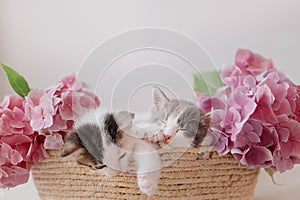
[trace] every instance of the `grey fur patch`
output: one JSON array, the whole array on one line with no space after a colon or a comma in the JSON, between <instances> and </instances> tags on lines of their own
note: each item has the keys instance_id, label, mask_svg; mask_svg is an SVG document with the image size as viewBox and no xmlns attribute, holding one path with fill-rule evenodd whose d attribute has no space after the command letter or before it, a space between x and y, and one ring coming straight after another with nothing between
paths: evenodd
<instances>
[{"instance_id":1,"label":"grey fur patch","mask_svg":"<svg viewBox=\"0 0 300 200\"><path fill-rule=\"evenodd\" d=\"M210 122L210 117L208 116L202 111L193 103L188 101L182 100L173 99L169 100L163 92L158 88L154 88L154 102L156 107L151 112L151 120L153 121L158 120L167 121L168 118L171 117L174 119L178 118L178 122L179 128L187 138L194 138L192 145L195 146L199 146L205 137L207 133Z\"/></svg>"},{"instance_id":2,"label":"grey fur patch","mask_svg":"<svg viewBox=\"0 0 300 200\"><path fill-rule=\"evenodd\" d=\"M180 126L180 128L184 130L184 135L189 138L193 136L194 140L192 144L194 146L199 146L203 140L207 133L210 121L210 120L209 116L206 116L204 112L199 109L196 105L190 102L182 100L170 100L168 105L166 106L167 116L171 116L174 117L179 116L178 122Z\"/></svg>"},{"instance_id":3,"label":"grey fur patch","mask_svg":"<svg viewBox=\"0 0 300 200\"><path fill-rule=\"evenodd\" d=\"M93 169L98 169L105 166L105 165L102 164L102 161L99 161L94 158L87 150L83 145L77 133L76 132L72 132L68 134L65 140L65 143L61 151L61 156L64 157L69 155L75 152L79 151L76 158L77 163L83 165L91 167Z\"/></svg>"},{"instance_id":4,"label":"grey fur patch","mask_svg":"<svg viewBox=\"0 0 300 200\"><path fill-rule=\"evenodd\" d=\"M68 133L67 137L66 135L65 143L61 151L61 156L64 157L69 155L73 153L81 148L83 148L82 144L77 133L75 132L70 132L72 133Z\"/></svg>"},{"instance_id":5,"label":"grey fur patch","mask_svg":"<svg viewBox=\"0 0 300 200\"><path fill-rule=\"evenodd\" d=\"M130 126L134 115L125 111L121 111L116 113L108 112L103 115L99 116L99 120L93 120L89 122L85 119L80 119L82 123L76 123L78 124L73 133L68 134L61 154L63 157L73 153L73 152L77 151L77 163L91 167L93 169L101 169L107 167L107 164L111 164L109 160L118 160L126 155L118 155L118 151L112 152L106 149L108 146L106 145L121 145L122 131L119 130L119 124L125 127ZM87 119L95 119L86 114ZM107 156L113 156L113 158L107 158ZM118 124L116 120L116 119L118 119ZM103 163L108 161L109 159L108 163Z\"/></svg>"},{"instance_id":6,"label":"grey fur patch","mask_svg":"<svg viewBox=\"0 0 300 200\"><path fill-rule=\"evenodd\" d=\"M82 148L80 153L78 154L77 159L78 160L76 160L78 164L84 165L89 167L95 170L98 169L102 169L100 168L107 167L101 162L103 161L99 161L94 158L85 148Z\"/></svg>"},{"instance_id":7,"label":"grey fur patch","mask_svg":"<svg viewBox=\"0 0 300 200\"><path fill-rule=\"evenodd\" d=\"M109 137L114 144L116 144L118 139L119 139L118 136L118 128L119 128L117 123L113 115L114 114L109 113L104 116L104 129L105 133L107 133ZM109 140L108 142L110 142Z\"/></svg>"},{"instance_id":8,"label":"grey fur patch","mask_svg":"<svg viewBox=\"0 0 300 200\"><path fill-rule=\"evenodd\" d=\"M101 162L102 162L103 158L103 144L100 127L98 125L94 124L86 124L77 128L76 131L77 132L82 144L91 155L97 160Z\"/></svg>"}]
</instances>

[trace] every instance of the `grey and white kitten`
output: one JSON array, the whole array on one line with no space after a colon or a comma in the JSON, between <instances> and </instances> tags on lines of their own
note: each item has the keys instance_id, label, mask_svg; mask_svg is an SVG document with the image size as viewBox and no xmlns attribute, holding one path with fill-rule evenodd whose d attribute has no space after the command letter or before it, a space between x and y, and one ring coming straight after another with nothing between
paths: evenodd
<instances>
[{"instance_id":1,"label":"grey and white kitten","mask_svg":"<svg viewBox=\"0 0 300 200\"><path fill-rule=\"evenodd\" d=\"M98 170L104 174L110 176L116 175L123 171L127 170L129 160L132 156L137 164L137 179L140 190L150 196L155 193L160 176L160 168L161 166L159 156L155 148L157 148L155 144L163 145L168 148L186 148L190 146L199 146L205 137L209 122L209 117L199 110L195 104L182 100L170 100L157 86L153 90L153 100L154 106L150 113L150 119L140 119L140 123L137 120L133 123L134 114L125 111L117 112L98 111L94 112L89 112L78 120L76 122L74 132L69 134L66 139L61 155L66 156L71 154L77 150L77 161L79 164L86 165L95 170Z\"/></svg>"},{"instance_id":2,"label":"grey and white kitten","mask_svg":"<svg viewBox=\"0 0 300 200\"><path fill-rule=\"evenodd\" d=\"M141 126L132 123L134 116L134 114L124 111L119 112L97 111L91 111L86 114L76 121L75 124L74 132L68 134L63 148L61 154L63 157L71 154L76 151L77 153L77 163L88 166L108 176L113 176L127 170L128 164L131 157L135 160L137 169L137 179L138 185L141 191L148 195L153 195L157 188L158 181L160 177L160 159L158 154L152 144L140 137L145 131L145 127L149 127L152 125L146 126ZM160 127L152 126L153 132L157 132Z\"/></svg>"},{"instance_id":3,"label":"grey and white kitten","mask_svg":"<svg viewBox=\"0 0 300 200\"><path fill-rule=\"evenodd\" d=\"M152 108L150 112L150 122L158 122L162 123L161 131L157 132L154 134L149 134L146 136L146 140L162 145L166 148L186 148L192 146L199 146L205 138L210 122L210 116L206 114L197 107L194 103L183 100L173 99L169 99L160 88L154 87L152 93L154 106Z\"/></svg>"}]
</instances>

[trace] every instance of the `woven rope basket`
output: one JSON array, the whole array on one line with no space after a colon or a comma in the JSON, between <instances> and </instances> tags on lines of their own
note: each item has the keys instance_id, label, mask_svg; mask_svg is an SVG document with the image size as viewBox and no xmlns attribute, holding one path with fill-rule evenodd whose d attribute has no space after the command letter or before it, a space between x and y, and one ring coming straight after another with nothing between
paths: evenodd
<instances>
[{"instance_id":1,"label":"woven rope basket","mask_svg":"<svg viewBox=\"0 0 300 200\"><path fill-rule=\"evenodd\" d=\"M163 168L161 178L159 182L158 190L154 196L148 197L144 194L140 192L136 182L136 175L132 173L127 172L111 178L102 175L86 167L76 164L74 156L62 158L59 155L60 151L49 151L50 157L42 161L32 169L33 176L39 195L42 200L85 200L108 199L179 199L207 200L209 199L232 200L251 200L253 197L254 190L259 172L259 170L252 170L238 164L236 160L229 155L220 157L216 152L206 152L204 157L199 158L198 154L199 148L192 148L185 150L179 150L161 153L161 162L171 164Z\"/></svg>"}]
</instances>

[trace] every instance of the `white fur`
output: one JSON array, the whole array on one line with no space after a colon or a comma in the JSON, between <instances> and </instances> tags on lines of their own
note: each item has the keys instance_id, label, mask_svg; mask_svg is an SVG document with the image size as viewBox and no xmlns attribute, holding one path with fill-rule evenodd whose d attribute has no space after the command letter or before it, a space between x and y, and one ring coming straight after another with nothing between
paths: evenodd
<instances>
[{"instance_id":1,"label":"white fur","mask_svg":"<svg viewBox=\"0 0 300 200\"><path fill-rule=\"evenodd\" d=\"M131 135L135 135L137 137L127 137L127 142L133 144L134 148L131 154L136 162L137 166L137 179L140 190L149 196L154 194L156 192L158 183L160 176L160 171L161 167L160 158L156 150L152 144L142 139L145 134L145 131L151 131L151 134L157 131L160 127L156 124L151 124L147 122L134 123L131 130L132 131Z\"/></svg>"},{"instance_id":2,"label":"white fur","mask_svg":"<svg viewBox=\"0 0 300 200\"><path fill-rule=\"evenodd\" d=\"M97 110L92 110L86 113L76 122L75 127L79 127L87 123L91 123L99 125L100 129L104 126L103 117L107 112L113 113L115 119L119 127L123 132L122 140L118 142L119 147L111 143L107 144L108 139L104 133L102 138L104 151L103 162L107 167L99 170L102 173L107 176L114 176L127 170L130 158L133 157L137 165L137 180L141 191L148 195L153 195L157 188L158 181L160 177L160 169L161 167L159 155L151 143L143 139L145 134L146 133L153 134L160 129L160 125L157 123L151 123L144 119L140 118L138 122L131 123L132 120L129 115L124 114L120 115L120 112L110 112L109 110L101 108ZM126 156L120 159L119 158L125 150L126 152Z\"/></svg>"},{"instance_id":3,"label":"white fur","mask_svg":"<svg viewBox=\"0 0 300 200\"><path fill-rule=\"evenodd\" d=\"M179 129L178 118L180 116L172 117L174 116L170 116L167 120L164 128L164 134L172 137L176 135L177 130Z\"/></svg>"},{"instance_id":4,"label":"white fur","mask_svg":"<svg viewBox=\"0 0 300 200\"><path fill-rule=\"evenodd\" d=\"M137 176L138 184L140 188L141 191L148 195L152 195L156 192L158 183L160 176L160 171L161 167L159 155L158 154L152 145L148 142L141 140L140 140L136 142L136 144L135 149L133 155L134 158L137 163Z\"/></svg>"},{"instance_id":5,"label":"white fur","mask_svg":"<svg viewBox=\"0 0 300 200\"><path fill-rule=\"evenodd\" d=\"M86 124L96 124L98 125L103 124L103 118L104 114L110 112L107 109L103 108L99 108L97 109L91 109L87 111L79 118L75 120L74 128L77 129L77 128Z\"/></svg>"}]
</instances>

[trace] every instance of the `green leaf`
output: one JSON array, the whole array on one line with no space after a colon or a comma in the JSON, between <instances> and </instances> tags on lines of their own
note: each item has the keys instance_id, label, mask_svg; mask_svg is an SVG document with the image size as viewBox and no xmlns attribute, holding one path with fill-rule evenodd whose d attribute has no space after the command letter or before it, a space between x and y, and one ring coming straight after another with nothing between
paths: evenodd
<instances>
[{"instance_id":1,"label":"green leaf","mask_svg":"<svg viewBox=\"0 0 300 200\"><path fill-rule=\"evenodd\" d=\"M272 168L265 168L265 170L267 173L271 178L273 183L277 185L281 185L277 183L276 182L274 176L274 174L272 170L270 169Z\"/></svg>"},{"instance_id":2,"label":"green leaf","mask_svg":"<svg viewBox=\"0 0 300 200\"><path fill-rule=\"evenodd\" d=\"M195 74L194 75L194 89L199 92L208 94L212 96L216 93L217 89L223 86L224 86L224 84L221 80L219 71L208 71L210 72L206 72Z\"/></svg>"},{"instance_id":3,"label":"green leaf","mask_svg":"<svg viewBox=\"0 0 300 200\"><path fill-rule=\"evenodd\" d=\"M17 94L21 96L21 97L25 97L29 93L30 89L28 84L24 77L17 72L13 69L0 62L0 66L2 67L5 72L11 86Z\"/></svg>"}]
</instances>

